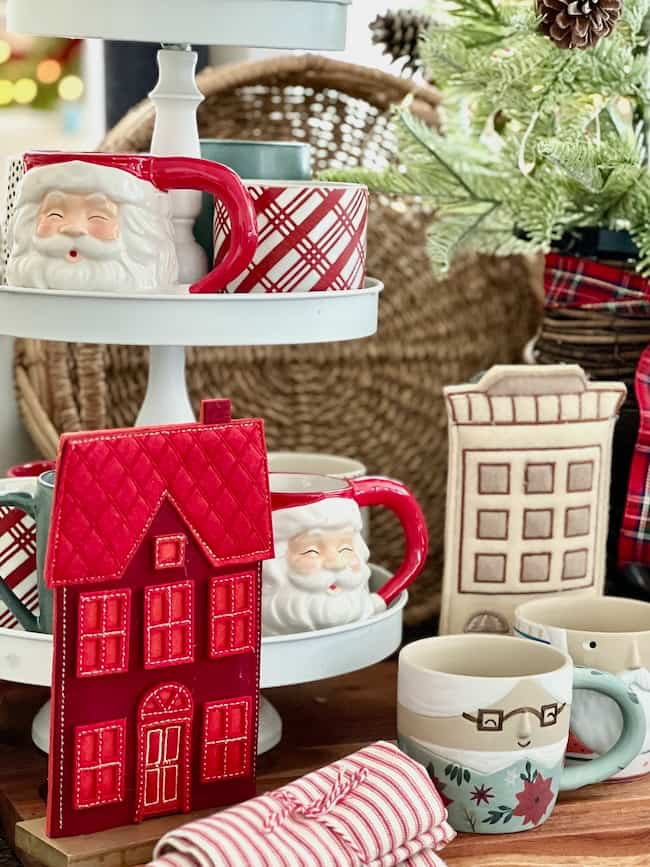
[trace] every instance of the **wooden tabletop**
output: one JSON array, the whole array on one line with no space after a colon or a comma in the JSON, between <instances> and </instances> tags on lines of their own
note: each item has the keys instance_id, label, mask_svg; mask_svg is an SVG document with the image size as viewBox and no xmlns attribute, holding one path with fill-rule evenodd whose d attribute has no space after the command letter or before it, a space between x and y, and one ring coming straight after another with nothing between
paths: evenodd
<instances>
[{"instance_id":1,"label":"wooden tabletop","mask_svg":"<svg viewBox=\"0 0 650 867\"><path fill-rule=\"evenodd\" d=\"M449 867L650 867L650 777L635 782L598 785L562 795L551 817L542 827L532 831L506 835L460 835L442 854ZM377 740L395 738L396 664L391 661L339 678L296 687L280 688L264 692L284 718L284 732L282 744L260 759L258 765L258 791L265 791L277 787ZM15 821L43 815L46 807L38 791L46 770L45 758L32 747L24 743L0 744L0 817L9 837ZM42 692L31 700L36 706L42 698ZM0 701L0 724L2 720L2 705ZM14 731L14 740L21 740Z\"/></svg>"}]
</instances>

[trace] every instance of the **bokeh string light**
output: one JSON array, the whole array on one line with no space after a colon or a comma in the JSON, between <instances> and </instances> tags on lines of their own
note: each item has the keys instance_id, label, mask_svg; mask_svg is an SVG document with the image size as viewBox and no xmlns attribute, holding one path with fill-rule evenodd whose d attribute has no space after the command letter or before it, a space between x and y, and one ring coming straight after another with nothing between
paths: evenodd
<instances>
[{"instance_id":1,"label":"bokeh string light","mask_svg":"<svg viewBox=\"0 0 650 867\"><path fill-rule=\"evenodd\" d=\"M36 74L38 81L44 84L52 84L58 81L61 77L63 69L60 62L53 59L47 59L40 61L36 69Z\"/></svg>"},{"instance_id":2,"label":"bokeh string light","mask_svg":"<svg viewBox=\"0 0 650 867\"><path fill-rule=\"evenodd\" d=\"M15 106L29 106L41 109L54 108L59 102L72 103L79 101L84 94L84 84L80 74L80 50L81 40L75 39L17 37L0 29L0 108Z\"/></svg>"}]
</instances>

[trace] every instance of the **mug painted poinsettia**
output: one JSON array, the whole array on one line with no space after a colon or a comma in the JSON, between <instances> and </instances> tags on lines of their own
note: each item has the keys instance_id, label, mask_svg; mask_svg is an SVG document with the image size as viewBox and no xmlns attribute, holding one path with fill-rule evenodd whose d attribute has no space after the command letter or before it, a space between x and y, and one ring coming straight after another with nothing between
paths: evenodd
<instances>
[{"instance_id":1,"label":"mug painted poinsettia","mask_svg":"<svg viewBox=\"0 0 650 867\"><path fill-rule=\"evenodd\" d=\"M398 689L398 736L401 749L426 767L449 812L449 821L456 831L480 833L503 833L530 830L548 819L561 789L573 789L607 778L615 768L622 767L639 748L645 734L645 717L636 697L617 678L599 671L575 668L567 655L550 646L501 635L466 634L427 639L406 646L400 653ZM592 689L611 697L620 708L623 724L622 734L611 750L589 765L564 768L573 690Z\"/></svg>"},{"instance_id":2,"label":"mug painted poinsettia","mask_svg":"<svg viewBox=\"0 0 650 867\"><path fill-rule=\"evenodd\" d=\"M451 762L446 758L435 755L414 739L400 737L400 746L404 752L425 766L448 811L450 824L458 831L481 833L501 833L528 830L540 825L551 813L559 792L562 773L562 759L551 768L522 759L499 771L485 773Z\"/></svg>"}]
</instances>

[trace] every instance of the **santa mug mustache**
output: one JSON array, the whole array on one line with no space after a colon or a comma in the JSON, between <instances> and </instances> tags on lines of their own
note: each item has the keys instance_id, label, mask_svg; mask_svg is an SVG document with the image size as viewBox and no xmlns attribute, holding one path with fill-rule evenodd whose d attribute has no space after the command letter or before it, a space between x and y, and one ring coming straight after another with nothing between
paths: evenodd
<instances>
[{"instance_id":1,"label":"santa mug mustache","mask_svg":"<svg viewBox=\"0 0 650 867\"><path fill-rule=\"evenodd\" d=\"M428 549L428 535L424 516L413 494L401 483L390 479L375 477L347 480L322 475L291 473L270 473L273 516L275 559L264 562L262 590L262 630L264 635L290 634L334 627L366 619L384 610L422 572ZM369 551L362 535L363 523L360 507L385 506L396 513L405 535L405 557L398 571L375 594L369 589Z\"/></svg>"},{"instance_id":2,"label":"santa mug mustache","mask_svg":"<svg viewBox=\"0 0 650 867\"><path fill-rule=\"evenodd\" d=\"M647 725L645 739L637 755L613 774L612 779L627 780L650 773L650 603L614 597L593 597L569 600L559 596L552 599L539 599L521 604L515 611L515 635L553 646L570 655L575 665L615 675L629 690L634 699L644 712ZM618 739L622 730L622 720L617 705L608 698L588 689L577 694L571 713L571 735L566 755L573 764L591 762L594 758L607 752Z\"/></svg>"},{"instance_id":3,"label":"santa mug mustache","mask_svg":"<svg viewBox=\"0 0 650 867\"><path fill-rule=\"evenodd\" d=\"M255 250L258 236L252 199L234 171L225 166L200 159L111 154L38 152L25 154L21 163L11 165L10 183L22 169L22 179L8 197L8 208L13 208L8 225L7 283L14 286L48 290L128 293L167 291L178 282L178 260L168 192L175 190L205 191L219 200L234 220L233 244L222 262L188 290L193 293L218 292L247 266Z\"/></svg>"}]
</instances>

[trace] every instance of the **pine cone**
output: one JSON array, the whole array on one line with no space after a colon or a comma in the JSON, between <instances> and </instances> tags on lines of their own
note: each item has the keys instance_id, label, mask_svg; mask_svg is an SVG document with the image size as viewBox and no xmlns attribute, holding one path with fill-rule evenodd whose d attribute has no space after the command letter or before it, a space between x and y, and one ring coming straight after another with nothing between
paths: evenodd
<instances>
[{"instance_id":1,"label":"pine cone","mask_svg":"<svg viewBox=\"0 0 650 867\"><path fill-rule=\"evenodd\" d=\"M610 34L621 14L622 8L622 0L537 0L537 11L541 18L539 26L540 31L547 36L559 47L569 49L585 49L593 46L602 38Z\"/></svg>"},{"instance_id":2,"label":"pine cone","mask_svg":"<svg viewBox=\"0 0 650 867\"><path fill-rule=\"evenodd\" d=\"M383 54L391 56L393 62L406 58L401 71L408 69L415 73L422 67L419 50L419 44L421 36L429 26L431 19L426 15L413 10L402 10L395 12L389 10L383 15L378 15L369 26L372 33L372 44L384 45Z\"/></svg>"}]
</instances>

